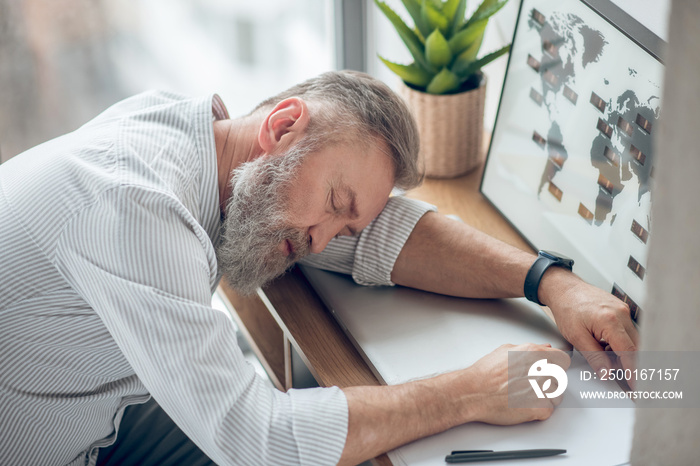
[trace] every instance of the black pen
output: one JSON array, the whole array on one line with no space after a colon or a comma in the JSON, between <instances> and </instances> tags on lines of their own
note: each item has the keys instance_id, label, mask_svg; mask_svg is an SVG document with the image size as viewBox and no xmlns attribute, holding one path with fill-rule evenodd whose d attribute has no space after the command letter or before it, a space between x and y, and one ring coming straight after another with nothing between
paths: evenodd
<instances>
[{"instance_id":1,"label":"black pen","mask_svg":"<svg viewBox=\"0 0 700 466\"><path fill-rule=\"evenodd\" d=\"M532 449L530 450L492 451L482 450L454 451L444 459L448 463L459 463L483 461L534 458L559 455L567 452L562 449Z\"/></svg>"}]
</instances>

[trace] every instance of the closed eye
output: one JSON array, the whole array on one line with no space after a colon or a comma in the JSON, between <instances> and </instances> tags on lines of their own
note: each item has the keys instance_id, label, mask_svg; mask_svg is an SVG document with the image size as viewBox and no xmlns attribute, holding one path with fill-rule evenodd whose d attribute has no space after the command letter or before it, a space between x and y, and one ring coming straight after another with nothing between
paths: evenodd
<instances>
[{"instance_id":1,"label":"closed eye","mask_svg":"<svg viewBox=\"0 0 700 466\"><path fill-rule=\"evenodd\" d=\"M344 215L347 209L344 205L343 207L344 202L342 200L337 198L336 192L335 188L331 190L330 199L331 209L335 215Z\"/></svg>"}]
</instances>

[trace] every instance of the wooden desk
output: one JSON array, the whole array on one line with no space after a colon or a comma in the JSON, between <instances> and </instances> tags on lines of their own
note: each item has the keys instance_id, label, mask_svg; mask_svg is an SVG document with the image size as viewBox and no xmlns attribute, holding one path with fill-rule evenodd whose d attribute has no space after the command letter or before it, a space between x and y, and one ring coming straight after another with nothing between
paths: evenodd
<instances>
[{"instance_id":1,"label":"wooden desk","mask_svg":"<svg viewBox=\"0 0 700 466\"><path fill-rule=\"evenodd\" d=\"M269 285L257 296L245 298L239 296L222 281L222 289L235 309L234 318L245 335L277 388L284 390L291 388L291 347L293 346L309 369L319 385L344 387L360 385L379 385L379 382L298 269L292 271ZM408 193L408 197L423 200L438 206L441 213L457 215L467 223L503 241L525 250L532 251L528 245L478 191L482 170L478 170L459 178L447 180L427 179L422 186ZM387 456L383 455L375 459L376 464L391 465Z\"/></svg>"}]
</instances>

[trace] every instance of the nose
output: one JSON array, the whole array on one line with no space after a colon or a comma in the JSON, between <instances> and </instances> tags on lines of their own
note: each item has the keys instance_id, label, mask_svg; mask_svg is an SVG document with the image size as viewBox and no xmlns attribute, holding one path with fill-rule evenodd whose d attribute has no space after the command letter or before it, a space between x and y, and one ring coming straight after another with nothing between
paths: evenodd
<instances>
[{"instance_id":1,"label":"nose","mask_svg":"<svg viewBox=\"0 0 700 466\"><path fill-rule=\"evenodd\" d=\"M311 238L310 252L315 254L323 251L330 241L342 231L345 226L343 219L328 219L330 220L312 226L309 230L309 234Z\"/></svg>"}]
</instances>

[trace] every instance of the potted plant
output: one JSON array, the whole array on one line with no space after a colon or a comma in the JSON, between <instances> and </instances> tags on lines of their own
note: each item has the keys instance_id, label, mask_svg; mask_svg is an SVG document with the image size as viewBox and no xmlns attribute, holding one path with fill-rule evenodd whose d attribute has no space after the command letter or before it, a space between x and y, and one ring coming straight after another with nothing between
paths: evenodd
<instances>
[{"instance_id":1,"label":"potted plant","mask_svg":"<svg viewBox=\"0 0 700 466\"><path fill-rule=\"evenodd\" d=\"M508 0L484 0L469 19L465 18L466 0L401 0L414 23L414 28L409 27L394 10L380 0L374 1L392 24L415 61L408 65L397 64L379 56L380 60L392 71L402 79L404 85L399 88L399 92L413 110L419 129L421 140L421 157L427 177L455 177L474 169L482 163L485 155L482 147L484 106L486 80L481 68L510 50L510 44L477 59L489 18L504 6Z\"/></svg>"}]
</instances>

